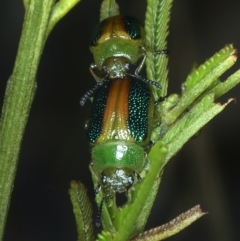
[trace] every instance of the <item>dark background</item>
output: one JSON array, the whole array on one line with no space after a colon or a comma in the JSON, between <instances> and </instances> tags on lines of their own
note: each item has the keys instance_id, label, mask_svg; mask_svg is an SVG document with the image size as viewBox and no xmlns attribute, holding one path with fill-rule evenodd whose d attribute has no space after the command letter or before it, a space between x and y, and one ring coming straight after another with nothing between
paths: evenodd
<instances>
[{"instance_id":1,"label":"dark background","mask_svg":"<svg viewBox=\"0 0 240 241\"><path fill-rule=\"evenodd\" d=\"M38 87L24 136L8 219L4 241L75 241L77 237L72 209L68 194L70 180L79 180L87 186L89 194L92 200L94 196L88 165L90 161L90 149L85 135L84 124L90 114L90 102L80 108L79 101L81 97L95 83L88 70L92 58L88 46L92 31L99 19L99 9L101 1L84 0L59 22L50 35L43 53L37 77ZM205 127L199 137L188 142L182 150L170 161L165 170L157 199L147 225L147 229L163 224L197 204L201 204L202 208L210 213L168 241L192 240L199 241L237 241L240 237L240 179L239 175L240 147L240 85L219 100L224 101L231 97L236 97L236 103L232 103L218 116ZM227 44L232 43L240 50L240 0L176 0L173 6L168 47L170 51L169 71L170 93L180 93L180 86L190 71L194 62L201 63ZM24 10L21 0L1 0L0 5L0 103L2 103L7 80L12 71L22 26ZM144 0L119 1L121 12L139 18L143 23L146 4ZM226 77L240 67L239 61L228 71Z\"/></svg>"}]
</instances>

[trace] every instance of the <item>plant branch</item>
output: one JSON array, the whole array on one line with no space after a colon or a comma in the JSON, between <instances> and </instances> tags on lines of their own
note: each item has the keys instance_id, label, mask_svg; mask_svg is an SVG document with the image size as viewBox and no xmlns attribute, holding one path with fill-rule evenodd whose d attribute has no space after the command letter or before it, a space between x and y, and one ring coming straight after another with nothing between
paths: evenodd
<instances>
[{"instance_id":1,"label":"plant branch","mask_svg":"<svg viewBox=\"0 0 240 241\"><path fill-rule=\"evenodd\" d=\"M2 240L12 190L17 166L19 152L22 139L30 109L34 96L36 88L36 74L40 59L49 30L49 23L50 19L53 19L52 14L54 6L56 0L25 0L24 3L26 11L23 26L22 32L17 55L12 75L11 76L8 81L6 90L0 123L0 215L0 240ZM68 8L65 13L70 9Z\"/></svg>"}]
</instances>

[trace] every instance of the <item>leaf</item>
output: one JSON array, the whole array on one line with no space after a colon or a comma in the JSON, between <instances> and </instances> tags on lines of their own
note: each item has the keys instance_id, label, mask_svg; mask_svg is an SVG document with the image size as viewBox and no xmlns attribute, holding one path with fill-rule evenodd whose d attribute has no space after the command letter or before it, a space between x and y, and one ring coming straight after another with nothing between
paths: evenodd
<instances>
[{"instance_id":1,"label":"leaf","mask_svg":"<svg viewBox=\"0 0 240 241\"><path fill-rule=\"evenodd\" d=\"M162 169L163 165L163 161L165 158L167 152L167 148L163 142L158 142L152 149L149 155L149 170L142 182L137 184L133 193L131 202L127 204L124 208L120 209L118 213L116 213L116 219L118 219L118 224L117 230L118 234L116 237L116 241L126 241L134 232L134 226L137 221L140 214L152 190L152 187ZM148 217L141 217L146 219Z\"/></svg>"},{"instance_id":2,"label":"leaf","mask_svg":"<svg viewBox=\"0 0 240 241\"><path fill-rule=\"evenodd\" d=\"M162 85L162 90L157 90L153 87L153 94L156 102L160 97L166 96L167 92L168 82L168 69L167 71L168 57L165 55L157 54L156 51L163 50L167 50L167 44L166 39L169 33L168 27L169 29L170 12L172 5L173 0L148 0L145 24L146 40L145 44L147 50L146 54L147 56L146 61L146 65L147 75L148 79L154 80L158 82Z\"/></svg>"},{"instance_id":3,"label":"leaf","mask_svg":"<svg viewBox=\"0 0 240 241\"><path fill-rule=\"evenodd\" d=\"M193 208L182 214L168 223L153 229L146 231L131 239L130 241L158 241L163 240L174 235L184 229L195 221L207 213L202 212L199 205L198 205Z\"/></svg>"},{"instance_id":4,"label":"leaf","mask_svg":"<svg viewBox=\"0 0 240 241\"><path fill-rule=\"evenodd\" d=\"M236 59L236 50L234 50L232 45L229 45L221 50L197 69L190 74L187 79L185 84L185 88L182 96L176 106L171 109L166 115L167 116L162 116L162 122L167 125L173 124L176 120L195 100L205 91L212 85L214 81L218 78L228 69L235 63ZM214 86L215 88L215 83Z\"/></svg>"},{"instance_id":5,"label":"leaf","mask_svg":"<svg viewBox=\"0 0 240 241\"><path fill-rule=\"evenodd\" d=\"M98 237L96 241L112 241L116 239L114 239L115 235L112 235L114 234L103 230L99 235L98 233Z\"/></svg>"},{"instance_id":6,"label":"leaf","mask_svg":"<svg viewBox=\"0 0 240 241\"><path fill-rule=\"evenodd\" d=\"M119 7L115 0L104 0L101 5L100 14L100 21L101 21L107 18L112 16L119 15Z\"/></svg>"},{"instance_id":7,"label":"leaf","mask_svg":"<svg viewBox=\"0 0 240 241\"><path fill-rule=\"evenodd\" d=\"M73 206L73 210L75 217L77 226L78 240L79 241L93 241L94 239L94 233L92 221L92 209L90 201L87 195L87 192L84 186L80 182L72 181L70 187L71 185L69 192L71 200Z\"/></svg>"},{"instance_id":8,"label":"leaf","mask_svg":"<svg viewBox=\"0 0 240 241\"><path fill-rule=\"evenodd\" d=\"M131 232L131 236L133 236L142 232L143 231L146 224L152 208L154 202L157 194L159 185L161 180L161 178L157 178L155 182L154 180L152 187L151 185L151 192L150 192L148 197L147 197L146 201L142 207L141 212L140 212L137 220L135 226L134 224L134 229L132 233Z\"/></svg>"},{"instance_id":9,"label":"leaf","mask_svg":"<svg viewBox=\"0 0 240 241\"><path fill-rule=\"evenodd\" d=\"M170 128L162 140L169 146L169 151L167 155L166 160L167 161L180 150L185 143L193 136L205 125L213 118L223 110L233 99L231 99L226 103L222 105L218 103L216 105L214 102L214 94L205 97L189 111Z\"/></svg>"},{"instance_id":10,"label":"leaf","mask_svg":"<svg viewBox=\"0 0 240 241\"><path fill-rule=\"evenodd\" d=\"M236 51L233 47L232 45L228 45L215 54L203 64L201 65L189 74L184 85L184 92L188 92L203 78L211 71L215 68L230 56L233 55L235 55Z\"/></svg>"},{"instance_id":11,"label":"leaf","mask_svg":"<svg viewBox=\"0 0 240 241\"><path fill-rule=\"evenodd\" d=\"M75 5L81 1L82 0L58 0L54 6L53 10L51 14L51 16L48 27L47 34L48 35L60 19L64 17ZM27 2L30 0L25 0L23 1ZM26 6L26 3L25 4Z\"/></svg>"},{"instance_id":12,"label":"leaf","mask_svg":"<svg viewBox=\"0 0 240 241\"><path fill-rule=\"evenodd\" d=\"M239 83L240 83L240 70L238 70L224 81L220 83L209 91L208 94L214 93L215 99L219 98L220 97L234 87Z\"/></svg>"}]
</instances>

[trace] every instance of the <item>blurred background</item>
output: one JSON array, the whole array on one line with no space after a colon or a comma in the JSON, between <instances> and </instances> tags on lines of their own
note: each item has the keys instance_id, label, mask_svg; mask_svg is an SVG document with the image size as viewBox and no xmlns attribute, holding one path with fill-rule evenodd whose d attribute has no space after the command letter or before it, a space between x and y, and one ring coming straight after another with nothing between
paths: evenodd
<instances>
[{"instance_id":1,"label":"blurred background","mask_svg":"<svg viewBox=\"0 0 240 241\"><path fill-rule=\"evenodd\" d=\"M90 161L90 150L83 125L89 116L91 106L88 101L84 107L79 106L79 101L83 94L93 86L95 82L88 69L92 59L88 45L93 30L99 19L99 9L101 1L83 0L66 17L59 22L50 35L43 53L37 77L38 86L23 141L8 219L4 241L73 241L77 239L75 222L68 194L70 180L79 180L87 187L90 198L94 200L94 193L88 168ZM172 241L194 240L199 241L237 241L240 237L240 175L240 85L218 100L223 102L232 97L236 98L236 102L232 103L203 129L200 136L188 142L180 152L166 166L159 192L151 215L148 221L146 229L156 227L169 221L197 204L209 213L188 228L167 240ZM168 46L170 51L169 68L170 93L180 93L180 86L192 68L193 63L202 63L227 44L232 43L240 50L240 0L176 0L173 5ZM0 5L0 103L2 104L6 83L12 71L21 31L24 14L23 3L19 0L1 0ZM143 22L147 2L143 0L119 0L121 14L135 16ZM224 75L223 80L240 67L240 62L239 61ZM94 208L96 212L96 205L93 201Z\"/></svg>"}]
</instances>

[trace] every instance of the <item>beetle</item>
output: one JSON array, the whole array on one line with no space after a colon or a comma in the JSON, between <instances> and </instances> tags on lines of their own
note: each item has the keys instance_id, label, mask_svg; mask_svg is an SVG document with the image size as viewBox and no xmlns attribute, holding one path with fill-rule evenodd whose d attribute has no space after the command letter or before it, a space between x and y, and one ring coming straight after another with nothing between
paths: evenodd
<instances>
[{"instance_id":1,"label":"beetle","mask_svg":"<svg viewBox=\"0 0 240 241\"><path fill-rule=\"evenodd\" d=\"M134 183L135 179L143 169L146 163L145 156L145 148L149 145L153 115L153 108L154 104L152 94L149 85L133 77L128 77L124 79L111 79L103 84L96 92L93 102L93 106L87 132L88 138L92 146L92 164L101 176L100 187L102 187L105 197L112 197L116 193L127 193L128 188Z\"/></svg>"},{"instance_id":2,"label":"beetle","mask_svg":"<svg viewBox=\"0 0 240 241\"><path fill-rule=\"evenodd\" d=\"M83 106L88 98L95 92L95 94L92 105L92 113L88 124L87 131L88 139L91 145L91 152L92 166L99 182L95 191L96 195L102 187L103 190L103 198L99 208L97 226L99 226L102 206L104 198L111 198L117 193L125 193L128 197L128 189L133 185L146 164L146 153L150 140L153 116L154 102L150 85L161 88L158 82L146 79L138 74L143 66L146 58L144 44L144 32L141 23L133 17L117 15L105 19L98 24L94 31L90 44L90 51L93 53L94 63L90 65L90 71L97 82L93 88L85 93L81 99L80 104ZM140 60L140 63L132 74L130 68L132 65L136 65ZM165 49L161 53L166 54Z\"/></svg>"},{"instance_id":3,"label":"beetle","mask_svg":"<svg viewBox=\"0 0 240 241\"><path fill-rule=\"evenodd\" d=\"M111 78L124 78L126 74L129 70L130 65L137 64L138 60L142 58L142 60L139 65L135 70L135 74L137 77L145 62L146 57L145 53L147 49L156 54L168 54L168 50L152 50L149 46L145 46L145 39L144 30L141 22L133 17L129 16L115 15L117 16L112 16L103 20L98 24L93 33L90 43L90 51L93 53L94 63L90 65L90 71L94 77L98 82L99 78L95 72L107 74Z\"/></svg>"},{"instance_id":4,"label":"beetle","mask_svg":"<svg viewBox=\"0 0 240 241\"><path fill-rule=\"evenodd\" d=\"M94 168L101 176L101 183L97 189L103 187L105 197L112 197L116 192L120 193L125 192L133 185L136 176L143 170L145 163L145 150L149 143L153 116L153 109L154 103L150 85L161 88L158 82L146 79L138 74L143 67L145 59L144 36L144 31L140 22L133 17L127 16L116 15L103 20L96 27L90 42L90 51L93 53L94 63L90 65L90 71L98 83L82 97L80 104L84 105L87 99L96 91L93 103L92 113L90 119L87 132L89 141L91 143L92 161ZM135 70L134 74L130 74L130 65L136 64L142 56L143 59ZM167 53L164 49L162 52Z\"/></svg>"},{"instance_id":5,"label":"beetle","mask_svg":"<svg viewBox=\"0 0 240 241\"><path fill-rule=\"evenodd\" d=\"M129 64L135 64L140 58L144 56L144 31L142 26L140 22L136 19L130 16L126 16L116 15L103 20L98 24L93 33L92 38L90 42L90 51L92 52L94 60L94 64L90 64L90 71L96 79L95 71L107 73L110 78L124 78L126 73L129 69ZM138 70L136 70L138 73L142 67L141 63Z\"/></svg>"},{"instance_id":6,"label":"beetle","mask_svg":"<svg viewBox=\"0 0 240 241\"><path fill-rule=\"evenodd\" d=\"M96 27L90 42L90 50L93 54L94 62L90 66L90 72L97 82L97 84L82 97L80 103L83 106L88 98L92 95L97 88L110 79L123 79L127 76L131 76L156 87L160 90L161 86L158 82L146 79L139 74L145 62L146 57L144 43L144 31L140 22L133 17L127 16L116 15L103 20ZM141 58L142 58L133 75L130 71L130 67L138 63ZM167 54L168 50L160 50L154 52L158 54Z\"/></svg>"}]
</instances>

